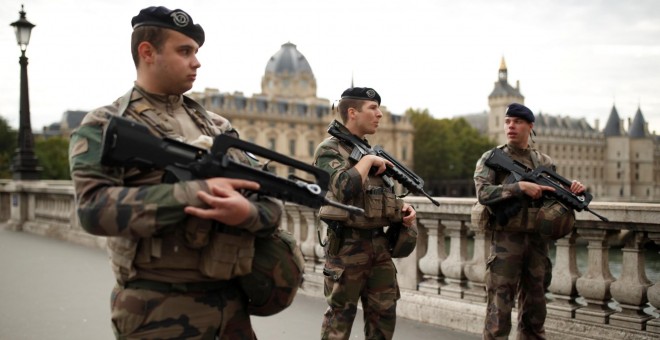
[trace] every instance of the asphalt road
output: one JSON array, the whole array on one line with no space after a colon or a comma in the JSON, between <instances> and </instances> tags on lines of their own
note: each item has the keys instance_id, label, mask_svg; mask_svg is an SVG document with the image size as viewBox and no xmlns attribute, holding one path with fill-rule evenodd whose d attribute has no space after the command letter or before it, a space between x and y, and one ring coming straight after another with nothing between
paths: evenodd
<instances>
[{"instance_id":1,"label":"asphalt road","mask_svg":"<svg viewBox=\"0 0 660 340\"><path fill-rule=\"evenodd\" d=\"M114 281L106 252L100 249L90 248L31 234L0 229L0 340L38 339L69 340L114 340L110 325L109 297ZM322 314L326 306L323 298L298 294L292 306L277 315L269 317L252 317L256 335L263 340L275 340L318 339ZM398 318L394 339L480 339L477 335L454 331L406 319ZM352 339L365 339L362 334L363 324L360 311L353 326Z\"/></svg>"}]
</instances>

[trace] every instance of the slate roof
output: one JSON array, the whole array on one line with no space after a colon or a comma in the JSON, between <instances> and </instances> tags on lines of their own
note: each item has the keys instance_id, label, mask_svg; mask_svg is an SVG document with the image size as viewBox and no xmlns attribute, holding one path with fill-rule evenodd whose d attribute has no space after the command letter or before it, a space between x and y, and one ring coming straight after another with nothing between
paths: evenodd
<instances>
[{"instance_id":1,"label":"slate roof","mask_svg":"<svg viewBox=\"0 0 660 340\"><path fill-rule=\"evenodd\" d=\"M281 46L281 49L271 57L266 66L266 72L272 72L278 74L287 72L290 74L302 73L304 72L313 73L310 65L304 56L297 50L296 45L288 42Z\"/></svg>"},{"instance_id":2,"label":"slate roof","mask_svg":"<svg viewBox=\"0 0 660 340\"><path fill-rule=\"evenodd\" d=\"M619 136L623 136L623 129L621 125L621 121L615 106L613 106L609 117L603 131L605 137Z\"/></svg>"}]
</instances>

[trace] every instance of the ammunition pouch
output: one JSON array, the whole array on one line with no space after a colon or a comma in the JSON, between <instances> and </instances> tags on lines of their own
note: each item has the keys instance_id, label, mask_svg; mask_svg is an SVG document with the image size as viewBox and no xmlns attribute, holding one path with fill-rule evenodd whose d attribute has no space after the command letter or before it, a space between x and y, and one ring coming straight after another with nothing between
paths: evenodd
<instances>
[{"instance_id":1,"label":"ammunition pouch","mask_svg":"<svg viewBox=\"0 0 660 340\"><path fill-rule=\"evenodd\" d=\"M251 272L255 255L255 236L246 231L236 228L216 225L215 232L211 233L211 238L208 245L202 250L199 263L199 271L208 277L220 280L225 280L249 274Z\"/></svg>"},{"instance_id":2,"label":"ammunition pouch","mask_svg":"<svg viewBox=\"0 0 660 340\"><path fill-rule=\"evenodd\" d=\"M375 187L369 186L364 192L364 208L365 212L364 216L368 218L380 218L385 215L383 214L384 202L384 187Z\"/></svg>"},{"instance_id":3,"label":"ammunition pouch","mask_svg":"<svg viewBox=\"0 0 660 340\"><path fill-rule=\"evenodd\" d=\"M522 209L514 216L510 217L505 225L501 225L498 223L494 228L494 230L500 230L510 232L536 232L536 217L540 208L528 208L526 209Z\"/></svg>"},{"instance_id":4,"label":"ammunition pouch","mask_svg":"<svg viewBox=\"0 0 660 340\"><path fill-rule=\"evenodd\" d=\"M347 210L336 207L329 205L323 205L319 211L319 218L336 221L346 221L350 218L350 214ZM326 199L333 201L337 201L335 196L330 189L326 194Z\"/></svg>"},{"instance_id":5,"label":"ammunition pouch","mask_svg":"<svg viewBox=\"0 0 660 340\"><path fill-rule=\"evenodd\" d=\"M474 231L479 231L492 230L493 218L490 208L481 204L477 200L471 209L471 226Z\"/></svg>"}]
</instances>

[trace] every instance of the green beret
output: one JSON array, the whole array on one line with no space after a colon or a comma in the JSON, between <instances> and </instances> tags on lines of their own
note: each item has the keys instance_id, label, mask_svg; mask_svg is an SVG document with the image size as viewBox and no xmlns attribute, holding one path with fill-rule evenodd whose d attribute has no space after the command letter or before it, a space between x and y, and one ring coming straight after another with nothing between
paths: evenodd
<instances>
[{"instance_id":1,"label":"green beret","mask_svg":"<svg viewBox=\"0 0 660 340\"><path fill-rule=\"evenodd\" d=\"M341 95L341 99L353 99L373 101L377 102L380 106L381 101L381 97L379 95L374 89L365 87L353 87L345 90Z\"/></svg>"},{"instance_id":2,"label":"green beret","mask_svg":"<svg viewBox=\"0 0 660 340\"><path fill-rule=\"evenodd\" d=\"M171 10L162 6L151 6L140 11L138 15L133 17L131 22L133 29L143 26L156 26L171 29L179 32L191 38L197 42L200 47L202 46L205 40L205 36L204 31L199 24L194 24L192 18L184 11L179 9Z\"/></svg>"}]
</instances>

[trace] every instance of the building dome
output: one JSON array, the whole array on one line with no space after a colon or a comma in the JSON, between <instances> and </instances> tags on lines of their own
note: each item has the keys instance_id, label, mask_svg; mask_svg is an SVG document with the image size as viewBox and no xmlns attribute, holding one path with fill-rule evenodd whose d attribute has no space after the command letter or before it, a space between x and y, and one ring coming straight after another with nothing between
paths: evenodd
<instances>
[{"instance_id":1,"label":"building dome","mask_svg":"<svg viewBox=\"0 0 660 340\"><path fill-rule=\"evenodd\" d=\"M268 60L262 80L262 94L271 97L294 98L305 98L316 97L316 81L310 65L304 55L298 51L295 44L288 42L281 46L281 49L277 52Z\"/></svg>"},{"instance_id":2,"label":"building dome","mask_svg":"<svg viewBox=\"0 0 660 340\"><path fill-rule=\"evenodd\" d=\"M266 66L266 73L271 72L280 74L287 72L291 74L301 73L305 72L313 75L312 69L304 56L297 50L296 45L288 42L281 46L281 49L271 57Z\"/></svg>"}]
</instances>

